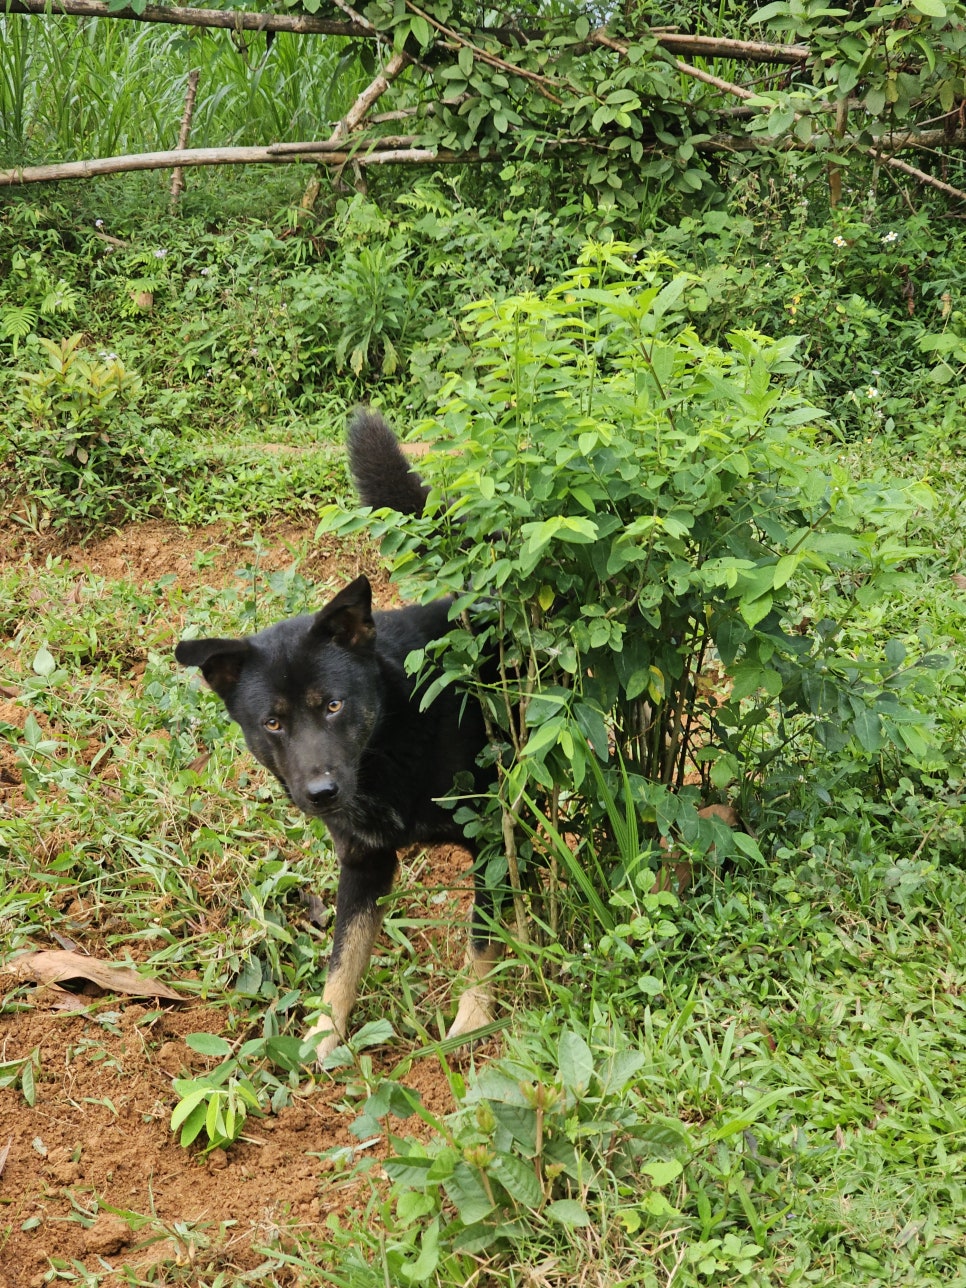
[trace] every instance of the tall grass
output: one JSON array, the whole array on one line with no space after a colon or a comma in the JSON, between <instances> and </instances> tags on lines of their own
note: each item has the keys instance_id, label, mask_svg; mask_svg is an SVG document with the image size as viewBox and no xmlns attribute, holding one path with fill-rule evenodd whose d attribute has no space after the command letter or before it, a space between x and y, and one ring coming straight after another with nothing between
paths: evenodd
<instances>
[{"instance_id":1,"label":"tall grass","mask_svg":"<svg viewBox=\"0 0 966 1288\"><path fill-rule=\"evenodd\" d=\"M191 141L192 146L240 145L324 137L364 81L354 57L346 57L345 40L279 34L269 47L264 36L147 26L103 20L0 15L0 162L29 164L172 148L176 145L189 70L201 70Z\"/></svg>"}]
</instances>

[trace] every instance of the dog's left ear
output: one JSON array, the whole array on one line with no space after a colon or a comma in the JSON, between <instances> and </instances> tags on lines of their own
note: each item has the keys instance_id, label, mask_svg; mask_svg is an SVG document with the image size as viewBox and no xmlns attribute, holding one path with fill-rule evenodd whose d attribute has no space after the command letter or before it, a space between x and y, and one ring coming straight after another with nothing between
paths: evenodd
<instances>
[{"instance_id":1,"label":"dog's left ear","mask_svg":"<svg viewBox=\"0 0 966 1288\"><path fill-rule=\"evenodd\" d=\"M312 627L312 633L329 639L336 644L347 649L367 650L372 648L375 640L375 626L372 615L372 596L370 584L365 576L360 576L337 594L331 602L316 615Z\"/></svg>"}]
</instances>

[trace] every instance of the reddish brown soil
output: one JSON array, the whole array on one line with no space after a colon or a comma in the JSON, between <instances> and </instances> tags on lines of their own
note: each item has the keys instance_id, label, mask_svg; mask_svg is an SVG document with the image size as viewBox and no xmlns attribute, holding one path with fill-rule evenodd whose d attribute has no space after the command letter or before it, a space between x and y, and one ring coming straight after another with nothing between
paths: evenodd
<instances>
[{"instance_id":1,"label":"reddish brown soil","mask_svg":"<svg viewBox=\"0 0 966 1288\"><path fill-rule=\"evenodd\" d=\"M17 1088L0 1089L0 1288L36 1288L56 1261L104 1277L92 1282L210 1283L218 1273L264 1271L245 1281L263 1284L303 1282L293 1264L326 1265L326 1219L336 1213L345 1225L364 1211L379 1173L367 1179L354 1174L356 1159L385 1153L384 1141L360 1151L360 1141L349 1132L362 1092L346 1074L323 1078L274 1117L248 1119L245 1137L226 1152L184 1151L169 1130L174 1077L205 1070L206 1061L183 1042L188 1032L224 1032L226 1010L194 1004L162 1008L132 998L84 998L85 1010L53 1010L53 999L36 989L19 1008L0 1016L0 1062L16 1061L38 1051L40 1074L32 1107ZM215 585L252 556L247 535L219 527L187 534L170 525L150 522L83 547L65 547L8 530L0 535L0 561L40 567L50 553L97 576L149 582L170 571L185 585ZM452 964L448 984L459 966L459 924L466 911L466 858L457 850L433 855L433 876L452 891L448 908L432 910L455 927L439 950ZM382 603L390 596L370 548L312 548L301 564L304 574L324 580L365 570L379 580ZM418 1091L432 1114L444 1114L451 1106L449 1087L438 1060L417 1061L402 1080ZM264 568L288 566L294 549L306 551L314 530L290 525L265 533ZM0 816L22 804L16 765L0 758ZM8 665L6 687L0 675L0 720L22 727L24 715ZM396 1047L372 1054L374 1070L392 1071L406 1053ZM198 550L214 553L214 562L198 572L193 561ZM18 982L0 970L0 996L12 993ZM417 1119L408 1120L405 1131L419 1135ZM354 1151L345 1157L332 1157L341 1148ZM289 1254L293 1269L278 1268Z\"/></svg>"}]
</instances>

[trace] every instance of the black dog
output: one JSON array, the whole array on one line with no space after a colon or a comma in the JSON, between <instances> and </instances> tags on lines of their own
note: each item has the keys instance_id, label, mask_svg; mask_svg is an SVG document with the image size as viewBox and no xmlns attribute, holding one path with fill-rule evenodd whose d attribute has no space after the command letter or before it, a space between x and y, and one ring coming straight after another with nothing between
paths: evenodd
<instances>
[{"instance_id":1,"label":"black dog","mask_svg":"<svg viewBox=\"0 0 966 1288\"><path fill-rule=\"evenodd\" d=\"M362 575L317 613L290 619L243 639L183 639L175 649L178 662L199 667L241 728L251 753L276 776L292 800L305 814L325 821L340 861L333 946L323 1000L326 1011L307 1036L319 1035L317 1053L320 1060L346 1038L348 1019L381 922L380 900L390 892L397 868L397 849L415 843L456 842L476 853L440 800L451 794L455 785L479 793L489 781L476 762L486 740L480 709L449 689L421 712L419 686L403 669L406 656L448 633L450 600L373 613L369 581ZM391 429L380 416L361 410L351 419L348 435L350 467L363 504L421 514L428 490L409 466ZM491 909L486 891L478 886L468 960L475 983L463 994L450 1036L465 1034L489 1021L489 998L484 980L495 955L484 930Z\"/></svg>"}]
</instances>

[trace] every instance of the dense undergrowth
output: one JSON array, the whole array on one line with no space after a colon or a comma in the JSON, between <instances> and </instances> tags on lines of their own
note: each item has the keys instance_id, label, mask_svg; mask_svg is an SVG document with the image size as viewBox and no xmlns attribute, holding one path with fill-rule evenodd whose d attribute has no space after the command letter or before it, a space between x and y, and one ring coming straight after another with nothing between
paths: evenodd
<instances>
[{"instance_id":1,"label":"dense undergrowth","mask_svg":"<svg viewBox=\"0 0 966 1288\"><path fill-rule=\"evenodd\" d=\"M513 941L497 987L509 1016L504 1056L454 1089L461 1107L421 1146L406 1137L413 1093L371 1075L364 1044L394 1030L402 1057L436 1038L420 1006L430 979L400 924L371 973L349 1078L360 1107L359 1135L391 1130L397 1156L357 1227L333 1226L286 1254L306 1284L949 1284L962 1280L963 1000L964 747L961 434L965 254L956 227L866 194L834 213L791 180L781 196L750 178L728 209L689 213L613 245L607 211L529 209L520 175L508 177L502 209L440 176L377 201L340 197L309 220L281 215L299 185L275 179L260 219L216 179L190 187L181 217L168 218L161 185L141 179L6 203L0 217L0 474L7 527L29 543L92 535L149 513L189 525L313 514L347 493L340 443L346 408L363 397L381 403L404 431L419 420L467 446L467 460L442 456L435 476L467 509L430 561L407 570L518 599L536 679L526 791L551 803L539 835L560 841L544 891L529 894L530 942ZM81 892L108 949L144 939L152 964L199 970L201 990L234 989L227 1034L292 1037L320 984L316 941L290 925L297 887L318 876L325 835L277 804L210 699L171 667L171 621L230 635L324 600L300 570L309 552L294 548L288 574L263 574L255 535L248 568L217 591L78 578L52 552L44 570L10 559L0 574L0 661L25 718L0 726L24 782L25 809L2 820L0 923L11 948L69 926L67 892ZM692 773L664 775L660 758L623 778L605 752L617 726L603 690L606 662L622 695L667 712L701 707ZM651 654L624 669L614 610L580 633L580 608L619 583L637 603L658 552L662 567ZM225 1074L280 1104L292 1090L284 1057L257 1044ZM651 787L674 783L674 800L733 802L752 835L704 831ZM600 456L617 442L646 478L647 513L629 514ZM572 784L597 799L582 845L583 883L563 842L568 764ZM663 837L693 859L687 895L654 888ZM711 632L691 675L679 626L660 635L673 609ZM511 533L506 574L483 539L485 525ZM608 270L592 282L574 274L588 241ZM529 495L520 496L514 447L526 445ZM578 650L570 664L559 648L565 628ZM634 426L667 435L659 451ZM668 388L643 390L650 369Z\"/></svg>"}]
</instances>

